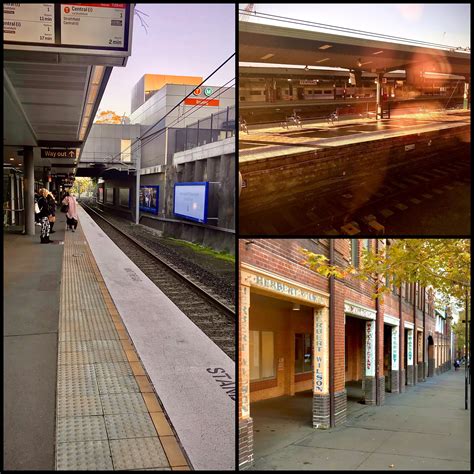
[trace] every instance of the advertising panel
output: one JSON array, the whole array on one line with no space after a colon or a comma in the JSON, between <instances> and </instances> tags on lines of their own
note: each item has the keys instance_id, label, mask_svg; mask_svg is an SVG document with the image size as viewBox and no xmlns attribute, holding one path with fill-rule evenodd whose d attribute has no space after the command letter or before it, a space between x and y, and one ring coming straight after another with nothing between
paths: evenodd
<instances>
[{"instance_id":1,"label":"advertising panel","mask_svg":"<svg viewBox=\"0 0 474 474\"><path fill-rule=\"evenodd\" d=\"M139 209L145 212L149 212L154 214L158 214L159 206L159 186L155 185L146 185L140 186L139 203Z\"/></svg>"},{"instance_id":2,"label":"advertising panel","mask_svg":"<svg viewBox=\"0 0 474 474\"><path fill-rule=\"evenodd\" d=\"M129 208L130 206L130 189L128 188L119 188L119 205L122 206Z\"/></svg>"},{"instance_id":3,"label":"advertising panel","mask_svg":"<svg viewBox=\"0 0 474 474\"><path fill-rule=\"evenodd\" d=\"M100 186L98 189L98 198L97 198L99 202L104 203L104 190L103 186Z\"/></svg>"},{"instance_id":4,"label":"advertising panel","mask_svg":"<svg viewBox=\"0 0 474 474\"><path fill-rule=\"evenodd\" d=\"M106 203L109 204L114 204L114 188L106 188L105 195Z\"/></svg>"},{"instance_id":5,"label":"advertising panel","mask_svg":"<svg viewBox=\"0 0 474 474\"><path fill-rule=\"evenodd\" d=\"M187 183L175 183L174 192L174 207L173 211L175 215L183 218L192 220L203 223L207 223L207 214L209 187L209 182L189 182Z\"/></svg>"}]
</instances>

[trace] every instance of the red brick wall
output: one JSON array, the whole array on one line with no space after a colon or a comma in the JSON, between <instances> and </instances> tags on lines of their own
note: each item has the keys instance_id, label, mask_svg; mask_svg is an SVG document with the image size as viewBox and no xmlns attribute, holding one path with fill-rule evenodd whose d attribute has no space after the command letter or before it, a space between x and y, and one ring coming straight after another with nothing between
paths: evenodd
<instances>
[{"instance_id":1,"label":"red brick wall","mask_svg":"<svg viewBox=\"0 0 474 474\"><path fill-rule=\"evenodd\" d=\"M299 250L304 247L317 253L328 255L328 239L317 239L316 243L308 239L290 240L284 239L240 239L239 244L239 263L244 262L319 290L329 292L329 280L303 266L304 255ZM363 282L353 278L349 278L343 281L335 279L335 291L333 295L335 307L335 376L334 383L335 393L344 390L345 380L345 352L344 300L349 300L376 310L376 300L372 297L373 289L370 282ZM376 363L378 377L383 375L383 315L385 311L395 317L399 317L400 312L398 295L390 293L384 296L384 301L380 303L380 318L376 326L379 356ZM335 258L338 264L349 263L351 252L350 238L334 240ZM413 322L414 314L414 305L408 302L406 298L402 298L402 312L404 321ZM428 334L428 327L431 327L434 335L434 319L427 314L426 319L427 324L425 341ZM401 336L400 359L400 368L403 368L404 354L403 336ZM416 310L418 325L422 328L423 316L422 309ZM241 405L241 393L239 388L239 414ZM361 239L357 239L360 253ZM371 239L371 245L375 245L375 239ZM414 350L418 349L414 338ZM402 333L404 328L402 323L400 327ZM413 357L416 364L416 351ZM239 352L239 363L242 356ZM239 338L243 333L239 331Z\"/></svg>"}]
</instances>

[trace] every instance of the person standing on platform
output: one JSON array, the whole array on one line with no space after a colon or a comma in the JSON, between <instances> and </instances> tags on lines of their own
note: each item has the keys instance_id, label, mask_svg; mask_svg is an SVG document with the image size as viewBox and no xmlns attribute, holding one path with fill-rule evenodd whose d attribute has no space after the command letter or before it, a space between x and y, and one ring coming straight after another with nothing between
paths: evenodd
<instances>
[{"instance_id":1,"label":"person standing on platform","mask_svg":"<svg viewBox=\"0 0 474 474\"><path fill-rule=\"evenodd\" d=\"M53 241L49 239L50 227L50 223L48 217L50 214L50 210L48 200L47 201L48 190L43 188L39 190L38 206L40 211L38 214L40 220L41 226L41 234L40 232L41 243L49 243Z\"/></svg>"},{"instance_id":2,"label":"person standing on platform","mask_svg":"<svg viewBox=\"0 0 474 474\"><path fill-rule=\"evenodd\" d=\"M67 220L67 229L71 229L74 233L78 223L77 204L76 199L73 195L66 191L66 195L61 204L69 206L66 214Z\"/></svg>"},{"instance_id":3,"label":"person standing on platform","mask_svg":"<svg viewBox=\"0 0 474 474\"><path fill-rule=\"evenodd\" d=\"M53 194L50 192L48 192L47 199L49 207L49 211L50 213L48 217L50 225L50 233L55 233L54 229L53 228L55 221L56 201Z\"/></svg>"}]
</instances>

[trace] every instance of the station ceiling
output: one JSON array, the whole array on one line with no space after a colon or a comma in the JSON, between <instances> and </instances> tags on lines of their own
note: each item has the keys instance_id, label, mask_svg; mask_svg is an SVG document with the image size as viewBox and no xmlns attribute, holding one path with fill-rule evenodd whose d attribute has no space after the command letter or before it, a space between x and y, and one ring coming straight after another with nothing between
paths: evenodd
<instances>
[{"instance_id":1,"label":"station ceiling","mask_svg":"<svg viewBox=\"0 0 474 474\"><path fill-rule=\"evenodd\" d=\"M33 146L35 172L39 178L45 168L49 168L51 173L74 173L76 162L70 159L51 159L41 157L41 148L56 148L76 150L76 156L79 156L79 151L88 134L113 67L83 63L79 59L74 63L61 63L41 62L41 55L36 62L24 60L21 54L15 57L15 52L9 51L8 58L4 62L4 164L21 167L23 163L22 152L24 146Z\"/></svg>"},{"instance_id":2,"label":"station ceiling","mask_svg":"<svg viewBox=\"0 0 474 474\"><path fill-rule=\"evenodd\" d=\"M252 22L239 22L239 62L249 62L334 67L362 70L372 72L385 72L413 67L425 71L451 74L470 75L470 54L455 51L422 47L361 38L268 25Z\"/></svg>"}]
</instances>

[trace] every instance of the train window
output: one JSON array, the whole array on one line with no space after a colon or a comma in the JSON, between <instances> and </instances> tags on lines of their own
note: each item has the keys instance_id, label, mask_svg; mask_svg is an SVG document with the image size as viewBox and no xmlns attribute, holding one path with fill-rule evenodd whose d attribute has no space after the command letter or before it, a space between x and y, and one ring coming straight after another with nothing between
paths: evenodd
<instances>
[{"instance_id":1,"label":"train window","mask_svg":"<svg viewBox=\"0 0 474 474\"><path fill-rule=\"evenodd\" d=\"M262 95L263 91L258 90L256 91L250 91L250 95Z\"/></svg>"}]
</instances>

